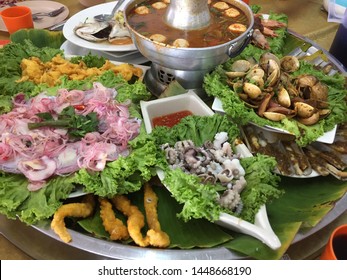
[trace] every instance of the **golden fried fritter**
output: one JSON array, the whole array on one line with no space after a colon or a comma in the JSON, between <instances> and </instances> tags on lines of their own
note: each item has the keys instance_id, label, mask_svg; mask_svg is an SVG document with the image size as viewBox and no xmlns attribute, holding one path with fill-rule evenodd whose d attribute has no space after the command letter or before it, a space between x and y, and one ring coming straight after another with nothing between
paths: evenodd
<instances>
[{"instance_id":1,"label":"golden fried fritter","mask_svg":"<svg viewBox=\"0 0 347 280\"><path fill-rule=\"evenodd\" d=\"M71 63L69 60L65 59L59 55L56 55L52 60L45 63L36 57L21 60L22 77L16 82L32 81L36 84L45 83L50 86L53 86L60 83L59 77L66 75L71 80L82 80L94 76L98 76L108 70L112 70L116 74L120 74L128 82L134 75L140 78L143 73L142 69L130 64L125 63L118 65L114 64L107 60L103 66L99 68L95 67L87 67L85 63L81 62L78 64Z\"/></svg>"},{"instance_id":2,"label":"golden fried fritter","mask_svg":"<svg viewBox=\"0 0 347 280\"><path fill-rule=\"evenodd\" d=\"M149 245L149 241L142 236L141 229L145 226L145 221L144 216L138 208L130 203L130 200L126 196L122 195L117 195L111 199L115 206L118 210L128 217L127 223L129 235L134 241L138 246L145 247Z\"/></svg>"},{"instance_id":3,"label":"golden fried fritter","mask_svg":"<svg viewBox=\"0 0 347 280\"><path fill-rule=\"evenodd\" d=\"M158 199L155 193L149 184L146 184L144 188L144 203L147 223L149 228L145 237L142 234L141 230L145 224L145 218L141 211L135 206L131 204L130 200L123 195L116 196L111 199L116 208L128 217L127 223L129 234L136 244L142 247L151 246L163 248L168 247L170 243L170 238L166 233L162 231L158 218L157 211L157 205Z\"/></svg>"},{"instance_id":4,"label":"golden fried fritter","mask_svg":"<svg viewBox=\"0 0 347 280\"><path fill-rule=\"evenodd\" d=\"M146 183L144 187L144 203L147 223L150 230L148 230L147 234L147 238L149 242L152 246L164 248L169 246L170 242L170 238L166 233L162 231L158 218L157 208L158 198L156 194L153 190L149 183Z\"/></svg>"},{"instance_id":5,"label":"golden fried fritter","mask_svg":"<svg viewBox=\"0 0 347 280\"><path fill-rule=\"evenodd\" d=\"M105 198L99 198L100 206L100 216L102 220L103 225L105 229L110 235L110 239L113 240L124 240L130 237L127 228L120 219L116 218L115 214L112 208L112 204Z\"/></svg>"},{"instance_id":6,"label":"golden fried fritter","mask_svg":"<svg viewBox=\"0 0 347 280\"><path fill-rule=\"evenodd\" d=\"M85 218L89 216L93 213L95 206L94 196L90 194L91 195L86 195L81 203L71 203L60 206L55 213L52 220L51 225L52 230L65 242L67 243L71 241L71 236L67 230L64 219L67 217L76 217Z\"/></svg>"}]
</instances>

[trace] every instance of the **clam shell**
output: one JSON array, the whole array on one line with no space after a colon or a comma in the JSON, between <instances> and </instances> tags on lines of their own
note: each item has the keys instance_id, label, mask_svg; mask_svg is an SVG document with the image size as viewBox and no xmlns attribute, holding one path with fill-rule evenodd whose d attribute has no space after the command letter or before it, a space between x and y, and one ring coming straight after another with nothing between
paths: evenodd
<instances>
[{"instance_id":1,"label":"clam shell","mask_svg":"<svg viewBox=\"0 0 347 280\"><path fill-rule=\"evenodd\" d=\"M294 106L294 108L296 112L298 117L301 118L308 118L312 116L315 112L317 112L316 108L306 103L302 102L296 102Z\"/></svg>"},{"instance_id":2,"label":"clam shell","mask_svg":"<svg viewBox=\"0 0 347 280\"><path fill-rule=\"evenodd\" d=\"M320 120L320 115L319 111L314 112L311 116L306 118L302 118L298 117L297 120L298 121L303 124L306 125L312 125L316 123Z\"/></svg>"},{"instance_id":3,"label":"clam shell","mask_svg":"<svg viewBox=\"0 0 347 280\"><path fill-rule=\"evenodd\" d=\"M262 91L258 86L251 83L245 82L243 86L243 89L246 94L252 99L255 99L259 97L262 93Z\"/></svg>"},{"instance_id":4,"label":"clam shell","mask_svg":"<svg viewBox=\"0 0 347 280\"><path fill-rule=\"evenodd\" d=\"M283 87L281 87L279 91L277 96L278 102L281 105L287 108L289 108L291 105L291 99L287 90Z\"/></svg>"},{"instance_id":5,"label":"clam shell","mask_svg":"<svg viewBox=\"0 0 347 280\"><path fill-rule=\"evenodd\" d=\"M285 56L280 60L281 62L281 68L283 71L291 73L294 72L300 68L300 64L299 59L295 56Z\"/></svg>"},{"instance_id":6,"label":"clam shell","mask_svg":"<svg viewBox=\"0 0 347 280\"><path fill-rule=\"evenodd\" d=\"M238 60L234 62L231 67L232 71L237 72L245 72L249 71L249 70L251 67L252 66L250 62L246 60Z\"/></svg>"},{"instance_id":7,"label":"clam shell","mask_svg":"<svg viewBox=\"0 0 347 280\"><path fill-rule=\"evenodd\" d=\"M286 118L287 118L287 116L283 114L274 112L265 112L264 111L263 116L266 118L273 121L280 121Z\"/></svg>"},{"instance_id":8,"label":"clam shell","mask_svg":"<svg viewBox=\"0 0 347 280\"><path fill-rule=\"evenodd\" d=\"M230 78L233 79L243 77L247 74L244 72L237 72L229 71L224 73Z\"/></svg>"}]
</instances>

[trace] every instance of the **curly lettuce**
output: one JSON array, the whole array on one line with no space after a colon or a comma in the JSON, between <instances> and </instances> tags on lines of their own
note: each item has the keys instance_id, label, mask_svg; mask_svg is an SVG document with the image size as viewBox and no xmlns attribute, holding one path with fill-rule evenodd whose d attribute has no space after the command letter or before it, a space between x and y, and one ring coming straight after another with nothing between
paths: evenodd
<instances>
[{"instance_id":1,"label":"curly lettuce","mask_svg":"<svg viewBox=\"0 0 347 280\"><path fill-rule=\"evenodd\" d=\"M56 210L77 186L83 186L87 192L92 192L102 196L109 196L128 193L139 190L144 182L149 180L155 173L155 167L157 163L156 156L157 151L153 141L149 139L142 124L139 137L130 142L131 152L128 157L121 157L117 160L109 163L103 171L98 173L88 173L85 169L65 177L55 176L46 182L45 187L32 193L27 189L28 181L22 174L12 174L0 171L0 213L10 218L18 218L29 225L52 216ZM136 81L130 84L123 79L121 75L117 75L112 71L106 71L100 76L78 81L73 81L64 76L60 78L60 84L54 87L49 87L45 84L36 85L32 82L16 82L21 76L20 62L25 58L35 56L44 61L48 61L58 54L62 54L61 50L47 47L39 48L33 45L28 39L23 44L11 43L0 50L0 93L0 113L9 112L12 108L12 97L19 92L25 93L28 98L35 96L42 92L54 96L59 88L64 88L68 90L76 89L85 90L92 88L94 82L99 82L108 87L115 88L117 92L116 100L120 102L131 101L129 111L132 116L140 118L139 100L147 100L152 97L143 83ZM86 59L91 67L99 61L90 55Z\"/></svg>"},{"instance_id":2,"label":"curly lettuce","mask_svg":"<svg viewBox=\"0 0 347 280\"><path fill-rule=\"evenodd\" d=\"M337 124L347 122L347 101L346 103L347 90L345 87L345 79L342 75L338 73L332 76L328 76L306 61L300 61L300 69L292 74L293 77L303 74L311 74L315 76L328 86L329 90L328 100L331 113L324 119L314 125L308 126L302 124L292 119L287 118L279 122L271 121L258 116L254 110L246 105L226 82L226 78L225 71L229 70L229 64L221 65L217 66L212 73L207 74L204 78L204 82L203 86L208 95L216 97L222 101L223 109L228 117L237 123L243 125L252 122L262 126L266 125L286 130L296 135L296 141L299 146L306 146L321 136L326 132L331 130Z\"/></svg>"},{"instance_id":3,"label":"curly lettuce","mask_svg":"<svg viewBox=\"0 0 347 280\"><path fill-rule=\"evenodd\" d=\"M183 205L182 211L177 215L184 220L197 219L203 218L212 221L218 220L221 213L226 212L230 214L238 215L222 207L216 202L217 196L216 185L208 184L201 184L197 176L186 174L181 169L169 169L163 152L157 156L161 156L161 162L166 162L159 167L164 170L165 174L163 182L168 188L176 200ZM280 177L276 175L272 172L276 165L276 161L272 158L265 156L259 155L255 157L242 159L241 163L244 167L246 171L247 188L240 194L244 204L243 209L239 217L253 223L255 215L261 206L281 196L283 192L278 187ZM231 143L239 136L239 130L237 126L228 120L226 116L215 114L216 115L203 117L197 116L189 116L182 119L180 123L171 128L163 127L159 126L154 128L151 134L159 147L163 144L168 143L172 145L178 141L189 139L193 141L196 146L201 146L206 140L213 140L215 135L219 132L227 132Z\"/></svg>"}]
</instances>

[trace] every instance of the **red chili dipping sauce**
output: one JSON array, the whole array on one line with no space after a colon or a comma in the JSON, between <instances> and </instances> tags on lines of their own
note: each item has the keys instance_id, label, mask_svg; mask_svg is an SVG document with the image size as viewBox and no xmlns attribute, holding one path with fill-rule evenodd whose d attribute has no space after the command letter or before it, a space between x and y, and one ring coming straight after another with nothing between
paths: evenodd
<instances>
[{"instance_id":1,"label":"red chili dipping sauce","mask_svg":"<svg viewBox=\"0 0 347 280\"><path fill-rule=\"evenodd\" d=\"M180 122L181 119L187 116L192 115L192 112L188 110L183 110L174 113L153 118L152 121L154 127L159 126L164 126L171 127L175 125Z\"/></svg>"}]
</instances>

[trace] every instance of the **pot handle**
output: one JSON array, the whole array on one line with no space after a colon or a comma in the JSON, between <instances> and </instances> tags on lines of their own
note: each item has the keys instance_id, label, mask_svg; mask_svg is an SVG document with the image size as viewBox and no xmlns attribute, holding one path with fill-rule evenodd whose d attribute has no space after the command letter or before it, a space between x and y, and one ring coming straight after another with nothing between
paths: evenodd
<instances>
[{"instance_id":1,"label":"pot handle","mask_svg":"<svg viewBox=\"0 0 347 280\"><path fill-rule=\"evenodd\" d=\"M253 33L253 29L251 29L247 35L246 39L245 39L241 45L236 51L232 49L238 44L236 43L230 44L229 48L228 49L228 53L227 51L228 56L232 58L235 57L240 54L249 43L252 37Z\"/></svg>"}]
</instances>

